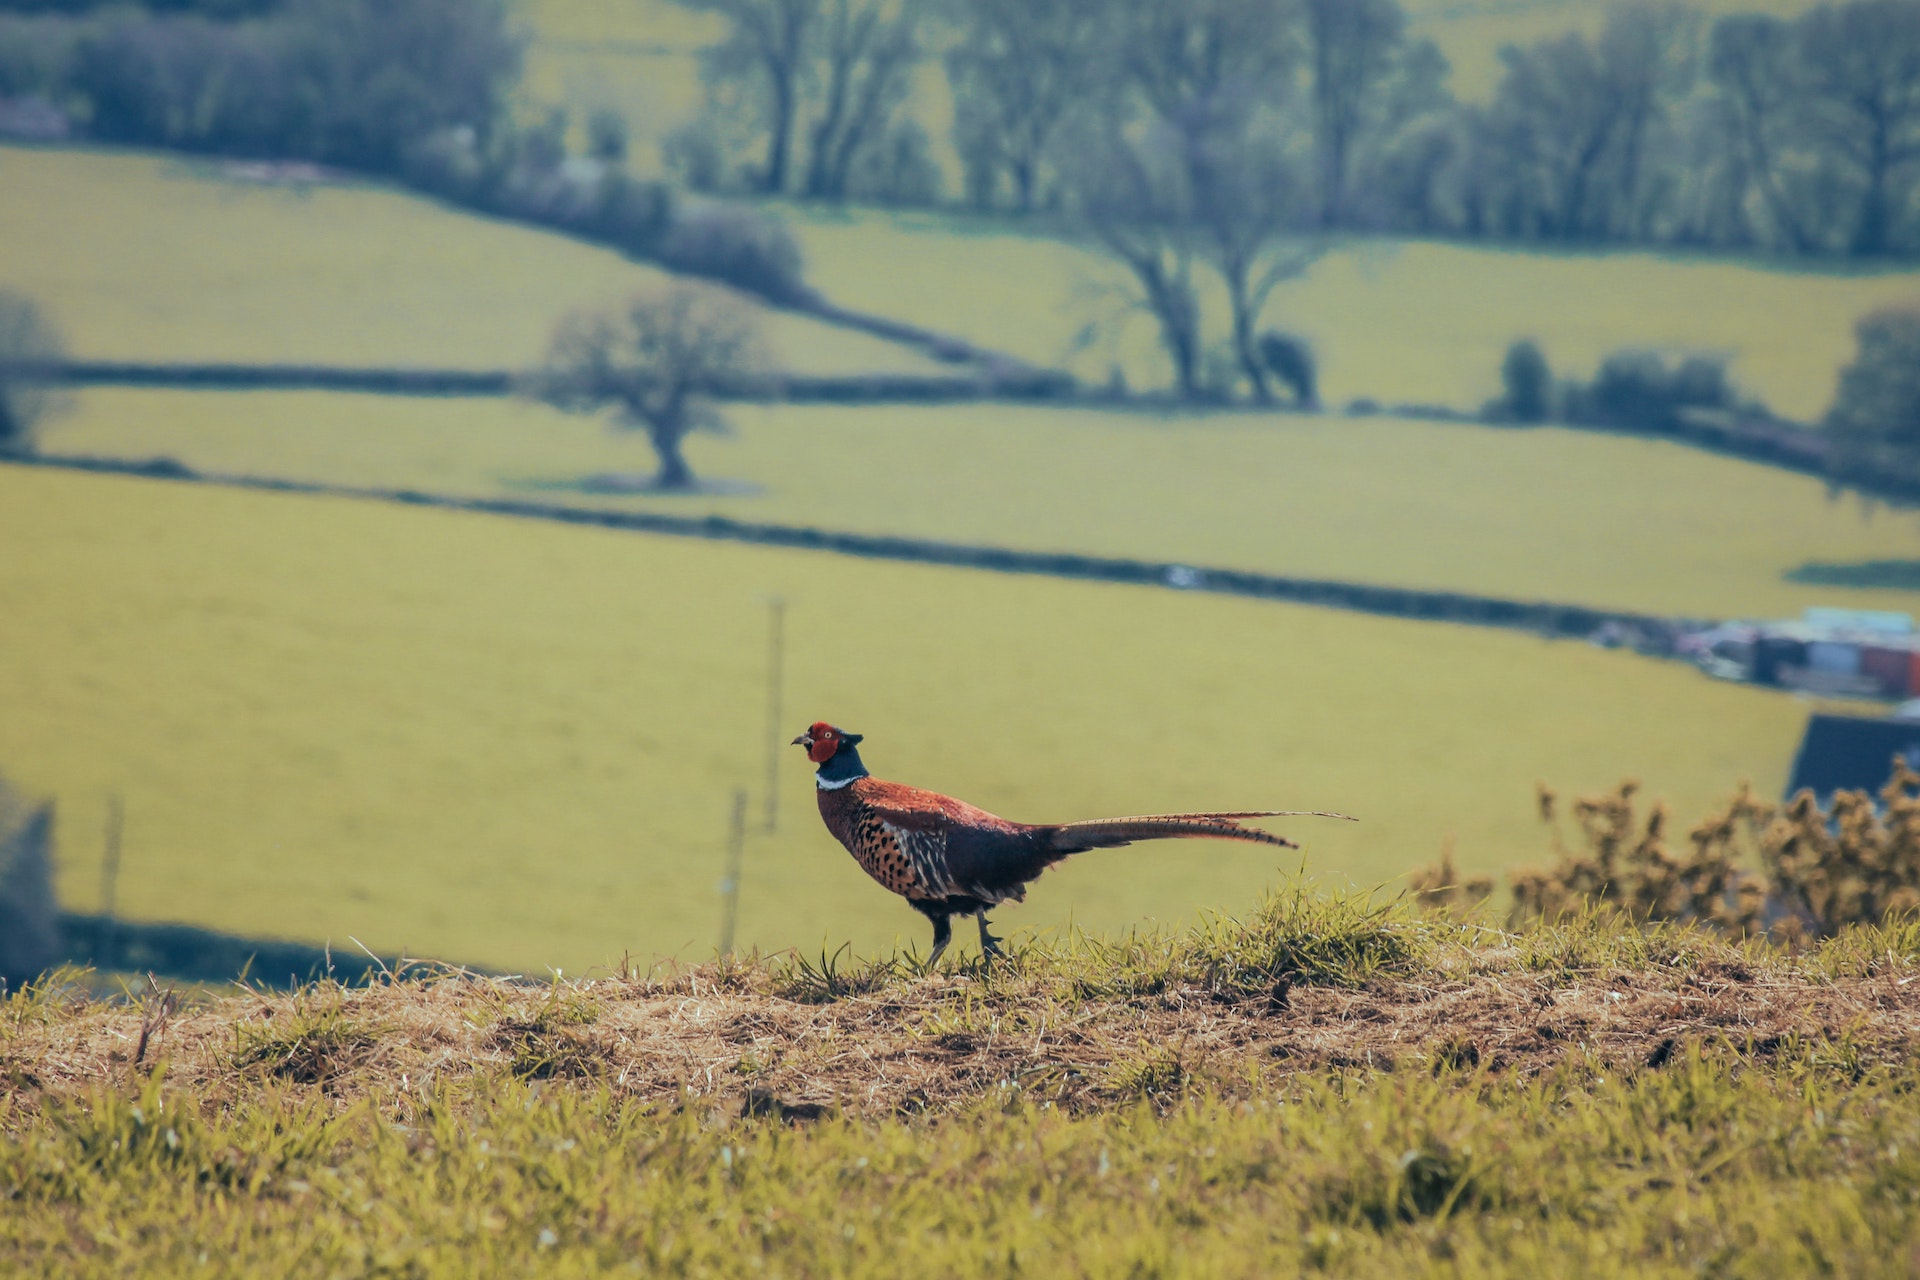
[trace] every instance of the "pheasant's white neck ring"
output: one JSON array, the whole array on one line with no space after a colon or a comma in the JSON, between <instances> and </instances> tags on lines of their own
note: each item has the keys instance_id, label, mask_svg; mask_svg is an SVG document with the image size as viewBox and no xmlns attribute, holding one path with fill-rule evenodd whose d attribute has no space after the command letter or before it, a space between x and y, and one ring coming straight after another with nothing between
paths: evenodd
<instances>
[{"instance_id":1,"label":"pheasant's white neck ring","mask_svg":"<svg viewBox=\"0 0 1920 1280\"><path fill-rule=\"evenodd\" d=\"M861 760L854 744L843 741L833 756L819 765L816 776L816 784L819 789L825 791L841 789L859 778L868 776L868 771Z\"/></svg>"}]
</instances>

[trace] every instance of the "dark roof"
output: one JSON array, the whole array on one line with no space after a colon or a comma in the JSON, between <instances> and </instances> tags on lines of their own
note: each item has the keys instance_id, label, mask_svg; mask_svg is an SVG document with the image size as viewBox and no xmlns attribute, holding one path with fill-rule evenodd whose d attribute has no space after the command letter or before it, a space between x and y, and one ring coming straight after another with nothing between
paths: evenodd
<instances>
[{"instance_id":1,"label":"dark roof","mask_svg":"<svg viewBox=\"0 0 1920 1280\"><path fill-rule=\"evenodd\" d=\"M1920 722L1816 714L1811 716L1795 760L1787 790L1788 797L1803 789L1810 789L1823 801L1838 790L1877 791L1890 779L1893 757L1902 757L1912 766L1920 769Z\"/></svg>"}]
</instances>

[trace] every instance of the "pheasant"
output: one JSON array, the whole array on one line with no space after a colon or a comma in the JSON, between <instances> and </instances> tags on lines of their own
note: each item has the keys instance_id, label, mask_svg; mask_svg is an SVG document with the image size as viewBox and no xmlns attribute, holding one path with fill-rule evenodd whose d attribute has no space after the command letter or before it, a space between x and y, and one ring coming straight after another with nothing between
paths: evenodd
<instances>
[{"instance_id":1,"label":"pheasant","mask_svg":"<svg viewBox=\"0 0 1920 1280\"><path fill-rule=\"evenodd\" d=\"M869 875L930 919L934 930L930 966L951 943L951 916L976 916L984 956L1000 955L999 939L989 932L988 911L1004 902L1025 900L1025 886L1055 862L1086 850L1124 846L1140 840L1188 837L1231 839L1296 849L1298 845L1282 836L1241 825L1244 819L1278 816L1318 816L1351 819L1348 815L1315 811L1210 812L1124 817L1054 825L1019 824L942 794L871 777L856 749L864 737L818 721L793 740L816 766L817 799L825 825Z\"/></svg>"}]
</instances>

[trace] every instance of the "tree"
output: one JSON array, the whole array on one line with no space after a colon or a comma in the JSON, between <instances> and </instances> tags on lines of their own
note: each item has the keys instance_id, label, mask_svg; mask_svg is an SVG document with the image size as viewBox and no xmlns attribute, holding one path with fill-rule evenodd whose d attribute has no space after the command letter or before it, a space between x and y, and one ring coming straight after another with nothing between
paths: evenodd
<instances>
[{"instance_id":1,"label":"tree","mask_svg":"<svg viewBox=\"0 0 1920 1280\"><path fill-rule=\"evenodd\" d=\"M1268 372L1255 347L1258 312L1272 286L1305 264L1281 240L1294 221L1297 190L1288 157L1287 75L1297 51L1282 7L1271 0L1196 0L1188 5L1132 0L1115 13L1113 39L1121 74L1113 102L1101 104L1102 125L1082 144L1073 173L1073 206L1084 228L1132 273L1142 304L1157 320L1181 396L1194 399L1210 393L1201 370L1207 354L1194 275L1195 264L1211 264L1226 285L1233 314L1234 362L1259 399L1268 398Z\"/></svg>"},{"instance_id":2,"label":"tree","mask_svg":"<svg viewBox=\"0 0 1920 1280\"><path fill-rule=\"evenodd\" d=\"M1140 304L1157 322L1162 346L1172 366L1177 391L1183 398L1196 399L1202 395L1201 361L1204 353L1200 309L1194 276L1198 255L1188 176L1163 138L1129 139L1119 128L1109 128L1082 150L1070 172L1074 212L1081 227L1132 275Z\"/></svg>"},{"instance_id":3,"label":"tree","mask_svg":"<svg viewBox=\"0 0 1920 1280\"><path fill-rule=\"evenodd\" d=\"M1037 205L1059 141L1074 118L1092 106L1107 59L1101 54L1107 8L1100 0L1053 0L1039 5L1027 0L955 0L955 12L963 37L947 54L946 63L954 98L956 145L969 169L969 185L978 203L990 204L1003 174L1010 182L1014 210L1027 214Z\"/></svg>"},{"instance_id":4,"label":"tree","mask_svg":"<svg viewBox=\"0 0 1920 1280\"><path fill-rule=\"evenodd\" d=\"M1871 491L1912 498L1920 494L1920 308L1884 310L1864 317L1857 326L1858 350L1854 362L1842 370L1838 391L1824 423L1831 445L1831 471L1835 478Z\"/></svg>"},{"instance_id":5,"label":"tree","mask_svg":"<svg viewBox=\"0 0 1920 1280\"><path fill-rule=\"evenodd\" d=\"M900 136L895 124L921 53L919 29L925 0L681 0L688 7L718 14L729 20L730 32L704 58L710 112L745 112L748 128L765 136L765 160L752 184L763 193L781 194L794 184L796 138L806 142L805 160L798 186L810 198L842 198L863 152Z\"/></svg>"},{"instance_id":6,"label":"tree","mask_svg":"<svg viewBox=\"0 0 1920 1280\"><path fill-rule=\"evenodd\" d=\"M788 187L794 134L800 110L803 81L809 72L814 32L820 18L823 0L680 0L686 7L722 15L732 24L728 37L706 53L706 72L710 80L753 82L766 135L766 157L758 175L757 189L770 194L781 194Z\"/></svg>"},{"instance_id":7,"label":"tree","mask_svg":"<svg viewBox=\"0 0 1920 1280\"><path fill-rule=\"evenodd\" d=\"M1503 399L1494 407L1496 413L1507 420L1530 424L1544 422L1551 414L1552 380L1550 367L1540 347L1532 340L1519 340L1510 345L1502 364Z\"/></svg>"},{"instance_id":8,"label":"tree","mask_svg":"<svg viewBox=\"0 0 1920 1280\"><path fill-rule=\"evenodd\" d=\"M1302 0L1320 184L1320 221L1327 226L1339 225L1347 216L1348 190L1355 152L1365 131L1389 98L1384 83L1394 70L1395 57L1405 37L1405 16L1395 0Z\"/></svg>"},{"instance_id":9,"label":"tree","mask_svg":"<svg viewBox=\"0 0 1920 1280\"><path fill-rule=\"evenodd\" d=\"M1744 179L1757 193L1778 235L1797 253L1814 252L1819 243L1793 194L1788 166L1801 125L1804 97L1792 27L1785 21L1766 15L1743 14L1727 16L1713 26L1707 67L1744 166Z\"/></svg>"},{"instance_id":10,"label":"tree","mask_svg":"<svg viewBox=\"0 0 1920 1280\"><path fill-rule=\"evenodd\" d=\"M686 491L696 482L681 444L691 430L720 428L722 421L712 401L717 394L751 384L765 375L768 364L751 312L714 289L680 284L634 297L618 309L570 314L557 327L545 364L529 381L528 393L567 412L592 413L613 410L615 427L645 431L659 460L654 486L661 490Z\"/></svg>"},{"instance_id":11,"label":"tree","mask_svg":"<svg viewBox=\"0 0 1920 1280\"><path fill-rule=\"evenodd\" d=\"M1649 219L1643 200L1648 156L1668 108L1683 87L1691 62L1686 53L1688 12L1666 4L1630 4L1615 8L1597 42L1576 33L1501 52L1507 71L1486 116L1481 140L1497 152L1490 173L1507 188L1506 230L1570 239L1620 238L1645 234Z\"/></svg>"},{"instance_id":12,"label":"tree","mask_svg":"<svg viewBox=\"0 0 1920 1280\"><path fill-rule=\"evenodd\" d=\"M0 453L31 453L34 427L54 405L55 391L46 367L64 360L66 350L58 332L31 298L0 288Z\"/></svg>"},{"instance_id":13,"label":"tree","mask_svg":"<svg viewBox=\"0 0 1920 1280\"><path fill-rule=\"evenodd\" d=\"M919 13L915 0L829 0L816 70L822 85L820 107L809 128L809 161L803 192L810 198L842 199L847 193L849 177L864 145L878 142L890 131L893 117L908 94L911 72L920 58Z\"/></svg>"},{"instance_id":14,"label":"tree","mask_svg":"<svg viewBox=\"0 0 1920 1280\"><path fill-rule=\"evenodd\" d=\"M1894 248L1897 216L1904 211L1910 195L1909 171L1920 158L1920 0L1858 0L1838 7L1822 6L1800 22L1800 52L1812 108L1811 127L1827 153L1846 166L1858 200L1848 247L1855 256L1883 255Z\"/></svg>"}]
</instances>

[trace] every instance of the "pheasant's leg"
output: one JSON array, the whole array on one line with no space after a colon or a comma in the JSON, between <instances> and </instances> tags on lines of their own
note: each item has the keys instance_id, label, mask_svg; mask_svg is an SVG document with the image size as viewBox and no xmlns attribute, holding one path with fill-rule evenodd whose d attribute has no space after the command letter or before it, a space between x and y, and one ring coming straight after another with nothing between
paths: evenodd
<instances>
[{"instance_id":1,"label":"pheasant's leg","mask_svg":"<svg viewBox=\"0 0 1920 1280\"><path fill-rule=\"evenodd\" d=\"M926 962L926 968L930 970L951 941L951 926L948 916L935 916L931 918L934 926L934 934L932 950Z\"/></svg>"},{"instance_id":2,"label":"pheasant's leg","mask_svg":"<svg viewBox=\"0 0 1920 1280\"><path fill-rule=\"evenodd\" d=\"M982 910L977 915L983 958L1005 955L999 944L1003 940L989 932L986 912Z\"/></svg>"}]
</instances>

